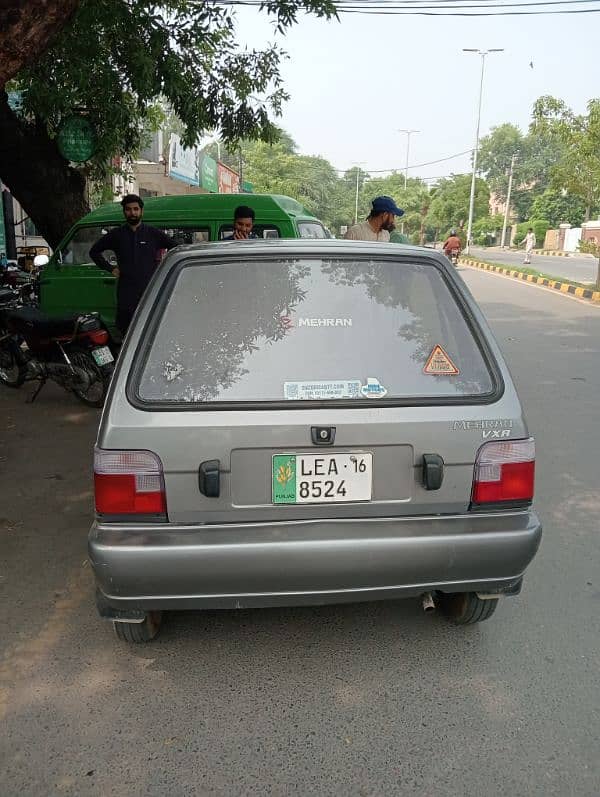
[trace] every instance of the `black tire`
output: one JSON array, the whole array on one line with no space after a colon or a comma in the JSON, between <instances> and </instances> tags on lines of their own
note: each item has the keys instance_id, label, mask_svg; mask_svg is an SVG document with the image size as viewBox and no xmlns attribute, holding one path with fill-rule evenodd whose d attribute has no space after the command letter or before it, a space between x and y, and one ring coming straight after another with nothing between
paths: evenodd
<instances>
[{"instance_id":1,"label":"black tire","mask_svg":"<svg viewBox=\"0 0 600 797\"><path fill-rule=\"evenodd\" d=\"M96 408L102 408L105 400L110 382L112 371L105 366L101 367L96 364L90 352L78 349L68 353L73 366L82 368L94 377L93 381L85 390L76 388L72 388L72 392L80 401L88 406Z\"/></svg>"},{"instance_id":2,"label":"black tire","mask_svg":"<svg viewBox=\"0 0 600 797\"><path fill-rule=\"evenodd\" d=\"M498 602L497 598L483 600L477 596L475 592L463 592L465 593L443 594L438 595L438 603L444 616L448 618L452 623L459 625L468 625L477 623L488 619L495 612Z\"/></svg>"},{"instance_id":3,"label":"black tire","mask_svg":"<svg viewBox=\"0 0 600 797\"><path fill-rule=\"evenodd\" d=\"M162 612L149 612L142 623L122 622L112 622L116 636L121 640L130 643L146 643L152 641L159 632L162 620Z\"/></svg>"},{"instance_id":4,"label":"black tire","mask_svg":"<svg viewBox=\"0 0 600 797\"><path fill-rule=\"evenodd\" d=\"M24 383L26 376L26 366L19 361L19 353L17 349L17 345L12 339L8 338L0 343L0 382L7 387L14 388L18 388Z\"/></svg>"}]
</instances>

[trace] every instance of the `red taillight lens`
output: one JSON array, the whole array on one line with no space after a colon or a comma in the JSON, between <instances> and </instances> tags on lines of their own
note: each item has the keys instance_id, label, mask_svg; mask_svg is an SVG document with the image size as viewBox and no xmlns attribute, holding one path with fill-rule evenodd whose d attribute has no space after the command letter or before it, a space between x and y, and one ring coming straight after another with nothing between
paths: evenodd
<instances>
[{"instance_id":1,"label":"red taillight lens","mask_svg":"<svg viewBox=\"0 0 600 797\"><path fill-rule=\"evenodd\" d=\"M97 345L103 345L107 344L109 340L109 336L107 330L98 330L86 334L90 341Z\"/></svg>"},{"instance_id":2,"label":"red taillight lens","mask_svg":"<svg viewBox=\"0 0 600 797\"><path fill-rule=\"evenodd\" d=\"M494 503L517 502L528 503L533 499L535 470L535 444L533 439L512 441L492 442L483 445L478 454L476 461L473 486L472 503L477 505Z\"/></svg>"},{"instance_id":3,"label":"red taillight lens","mask_svg":"<svg viewBox=\"0 0 600 797\"><path fill-rule=\"evenodd\" d=\"M132 515L139 514L166 515L166 503L162 463L157 455L148 451L120 451L96 449L94 456L94 471L96 512L103 515Z\"/></svg>"}]
</instances>

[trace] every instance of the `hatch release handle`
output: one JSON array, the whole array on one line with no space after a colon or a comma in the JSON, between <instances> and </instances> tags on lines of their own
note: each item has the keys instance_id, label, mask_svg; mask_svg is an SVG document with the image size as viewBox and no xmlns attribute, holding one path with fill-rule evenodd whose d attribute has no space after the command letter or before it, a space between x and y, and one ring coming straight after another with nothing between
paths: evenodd
<instances>
[{"instance_id":1,"label":"hatch release handle","mask_svg":"<svg viewBox=\"0 0 600 797\"><path fill-rule=\"evenodd\" d=\"M444 460L439 454L423 454L423 482L425 489L429 491L440 489L443 481L444 469Z\"/></svg>"},{"instance_id":2,"label":"hatch release handle","mask_svg":"<svg viewBox=\"0 0 600 797\"><path fill-rule=\"evenodd\" d=\"M202 494L210 498L218 498L220 495L220 460L211 460L200 463L199 470L199 489Z\"/></svg>"}]
</instances>

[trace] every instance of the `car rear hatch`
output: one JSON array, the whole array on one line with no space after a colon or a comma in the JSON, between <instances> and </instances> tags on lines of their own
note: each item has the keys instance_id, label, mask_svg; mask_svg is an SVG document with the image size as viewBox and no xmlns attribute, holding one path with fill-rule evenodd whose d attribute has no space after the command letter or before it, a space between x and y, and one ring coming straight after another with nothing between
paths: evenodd
<instances>
[{"instance_id":1,"label":"car rear hatch","mask_svg":"<svg viewBox=\"0 0 600 797\"><path fill-rule=\"evenodd\" d=\"M102 448L152 450L162 462L168 520L177 523L236 523L327 518L390 517L463 513L470 507L475 457L485 439L524 436L520 410L512 389L507 397L499 366L459 284L436 257L367 257L349 254L308 256L255 255L249 244L246 257L190 258L171 270L152 307L140 339L127 386L128 401L112 409Z\"/></svg>"}]
</instances>

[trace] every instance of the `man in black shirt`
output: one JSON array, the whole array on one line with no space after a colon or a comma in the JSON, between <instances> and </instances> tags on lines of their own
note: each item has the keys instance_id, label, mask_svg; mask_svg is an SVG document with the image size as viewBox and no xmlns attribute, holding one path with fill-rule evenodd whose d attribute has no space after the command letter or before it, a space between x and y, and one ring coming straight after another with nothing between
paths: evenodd
<instances>
[{"instance_id":1,"label":"man in black shirt","mask_svg":"<svg viewBox=\"0 0 600 797\"><path fill-rule=\"evenodd\" d=\"M116 325L124 337L140 299L159 263L165 250L173 248L176 244L171 238L158 229L142 223L144 202L138 195L130 194L123 198L121 202L126 224L110 231L99 239L90 250L90 257L98 267L111 273L117 278L117 306ZM107 249L115 252L118 266L114 267L107 261L103 254Z\"/></svg>"}]
</instances>

